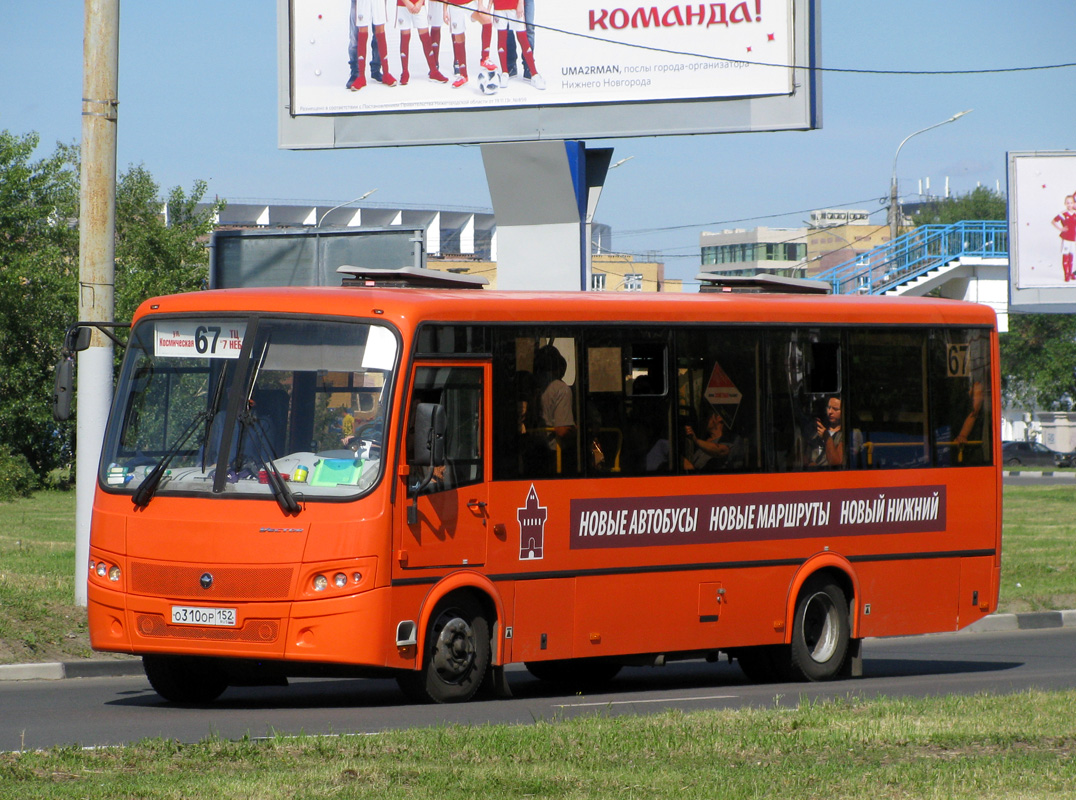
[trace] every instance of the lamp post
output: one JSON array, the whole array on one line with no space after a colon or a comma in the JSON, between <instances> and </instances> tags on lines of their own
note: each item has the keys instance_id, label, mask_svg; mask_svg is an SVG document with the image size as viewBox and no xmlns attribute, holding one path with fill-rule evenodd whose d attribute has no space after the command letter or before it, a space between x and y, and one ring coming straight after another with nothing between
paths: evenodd
<instances>
[{"instance_id":1,"label":"lamp post","mask_svg":"<svg viewBox=\"0 0 1076 800\"><path fill-rule=\"evenodd\" d=\"M955 121L961 117L971 112L971 108L958 113L943 121L929 126L910 134L901 141L894 156L890 190L889 215L890 237L891 242L897 238L900 214L898 203L897 168L897 159L904 144L912 138L927 131Z\"/></svg>"},{"instance_id":2,"label":"lamp post","mask_svg":"<svg viewBox=\"0 0 1076 800\"><path fill-rule=\"evenodd\" d=\"M324 219L333 211L353 204L362 201L377 191L378 191L377 187L366 192L362 195L346 202L337 205L329 209L320 216L314 228L319 228Z\"/></svg>"}]
</instances>

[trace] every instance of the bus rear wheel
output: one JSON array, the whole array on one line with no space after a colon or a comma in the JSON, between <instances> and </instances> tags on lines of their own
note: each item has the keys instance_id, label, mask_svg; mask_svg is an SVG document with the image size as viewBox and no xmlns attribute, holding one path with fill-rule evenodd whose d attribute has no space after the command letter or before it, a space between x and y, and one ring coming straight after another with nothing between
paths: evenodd
<instances>
[{"instance_id":1,"label":"bus rear wheel","mask_svg":"<svg viewBox=\"0 0 1076 800\"><path fill-rule=\"evenodd\" d=\"M216 700L228 687L228 679L224 672L210 659L194 657L155 655L144 655L143 660L143 668L152 688L162 697L171 702L182 704L205 704Z\"/></svg>"},{"instance_id":2,"label":"bus rear wheel","mask_svg":"<svg viewBox=\"0 0 1076 800\"><path fill-rule=\"evenodd\" d=\"M447 703L467 701L474 696L482 684L490 665L490 645L489 624L477 602L466 596L445 599L435 608L427 634L422 669L416 672L408 672L398 678L399 687L411 698L421 702Z\"/></svg>"},{"instance_id":3,"label":"bus rear wheel","mask_svg":"<svg viewBox=\"0 0 1076 800\"><path fill-rule=\"evenodd\" d=\"M796 678L812 681L832 680L840 675L848 658L850 638L849 605L843 590L824 576L810 579L804 586L797 601L792 631L791 654L791 665Z\"/></svg>"}]
</instances>

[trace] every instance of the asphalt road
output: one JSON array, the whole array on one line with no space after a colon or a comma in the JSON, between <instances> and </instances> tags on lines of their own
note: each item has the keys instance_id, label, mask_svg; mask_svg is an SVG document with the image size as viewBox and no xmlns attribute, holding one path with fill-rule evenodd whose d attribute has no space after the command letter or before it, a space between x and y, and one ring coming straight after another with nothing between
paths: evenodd
<instances>
[{"instance_id":1,"label":"asphalt road","mask_svg":"<svg viewBox=\"0 0 1076 800\"><path fill-rule=\"evenodd\" d=\"M408 705L392 680L301 680L288 687L231 688L213 706L193 708L169 705L153 692L143 677L6 682L0 685L0 750L34 749L58 745L107 746L158 736L192 743L213 734L227 738L301 733L371 733L389 729L453 723L468 724L503 723L522 724L583 714L648 714L670 709L693 710L798 704L799 700L851 696L923 696L943 694L1010 693L1032 688L1055 689L1076 687L1076 628L1047 630L949 634L864 642L864 678L821 684L747 685L738 667L725 663L683 662L660 668L627 668L603 693L584 696L558 692L532 678L520 667L508 671L514 698L448 706Z\"/></svg>"}]
</instances>

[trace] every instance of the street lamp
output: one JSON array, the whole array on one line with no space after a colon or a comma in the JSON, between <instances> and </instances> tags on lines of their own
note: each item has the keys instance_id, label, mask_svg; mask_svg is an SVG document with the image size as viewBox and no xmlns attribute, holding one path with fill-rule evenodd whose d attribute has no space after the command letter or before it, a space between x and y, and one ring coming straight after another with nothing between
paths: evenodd
<instances>
[{"instance_id":1,"label":"street lamp","mask_svg":"<svg viewBox=\"0 0 1076 800\"><path fill-rule=\"evenodd\" d=\"M890 241L895 240L897 236L900 213L898 202L897 171L897 159L902 148L907 141L920 134L952 122L973 111L969 109L958 113L943 121L926 127L907 136L899 144L894 157L891 181L889 211Z\"/></svg>"},{"instance_id":2,"label":"street lamp","mask_svg":"<svg viewBox=\"0 0 1076 800\"><path fill-rule=\"evenodd\" d=\"M368 191L362 195L346 202L337 205L329 209L320 216L314 228L319 228L324 219L333 211L353 204L362 201L377 191L379 191L377 188Z\"/></svg>"}]
</instances>

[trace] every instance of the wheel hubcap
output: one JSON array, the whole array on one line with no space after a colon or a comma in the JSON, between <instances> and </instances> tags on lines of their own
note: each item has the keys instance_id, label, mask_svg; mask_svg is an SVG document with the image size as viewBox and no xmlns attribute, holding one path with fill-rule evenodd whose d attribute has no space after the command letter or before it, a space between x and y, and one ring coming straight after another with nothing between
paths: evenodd
<instances>
[{"instance_id":1,"label":"wheel hubcap","mask_svg":"<svg viewBox=\"0 0 1076 800\"><path fill-rule=\"evenodd\" d=\"M823 592L818 592L809 599L804 608L802 624L803 637L812 660L819 663L824 663L834 656L837 648L839 627L836 608L830 596Z\"/></svg>"},{"instance_id":2,"label":"wheel hubcap","mask_svg":"<svg viewBox=\"0 0 1076 800\"><path fill-rule=\"evenodd\" d=\"M468 622L458 617L453 617L444 624L437 638L431 660L436 671L445 682L458 682L468 674L474 662L476 650L474 632Z\"/></svg>"}]
</instances>

